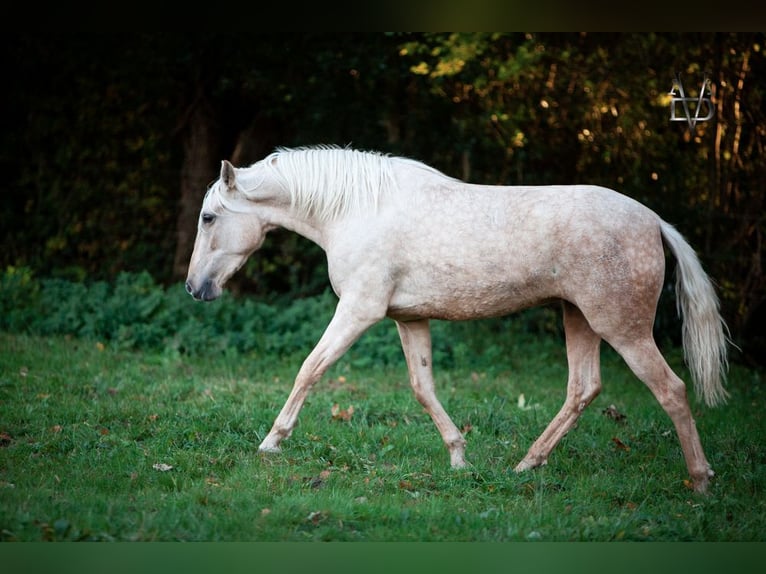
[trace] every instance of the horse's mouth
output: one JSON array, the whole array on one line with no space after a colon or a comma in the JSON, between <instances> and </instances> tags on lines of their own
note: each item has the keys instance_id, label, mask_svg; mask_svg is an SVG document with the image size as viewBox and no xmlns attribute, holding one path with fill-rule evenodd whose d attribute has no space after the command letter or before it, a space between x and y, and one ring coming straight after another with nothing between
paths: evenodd
<instances>
[{"instance_id":1,"label":"horse's mouth","mask_svg":"<svg viewBox=\"0 0 766 574\"><path fill-rule=\"evenodd\" d=\"M211 301L217 299L221 294L221 289L209 278L202 282L199 288L195 289L191 281L187 280L185 286L187 292L197 301Z\"/></svg>"}]
</instances>

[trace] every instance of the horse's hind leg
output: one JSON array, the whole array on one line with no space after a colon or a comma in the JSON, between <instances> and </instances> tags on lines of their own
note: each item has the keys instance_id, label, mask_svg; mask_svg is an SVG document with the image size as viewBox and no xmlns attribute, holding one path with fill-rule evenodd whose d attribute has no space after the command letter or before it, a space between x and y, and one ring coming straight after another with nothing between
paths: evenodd
<instances>
[{"instance_id":1,"label":"horse's hind leg","mask_svg":"<svg viewBox=\"0 0 766 574\"><path fill-rule=\"evenodd\" d=\"M575 423L584 409L591 403L601 390L600 363L600 347L601 337L594 332L579 308L570 303L564 302L564 322L569 373L566 398L563 406L541 435L533 444L522 461L515 467L515 471L519 472L545 464L550 453Z\"/></svg>"},{"instance_id":2,"label":"horse's hind leg","mask_svg":"<svg viewBox=\"0 0 766 574\"><path fill-rule=\"evenodd\" d=\"M432 356L430 330L428 319L408 322L396 322L409 371L410 382L416 398L429 414L437 427L450 454L452 468L461 468L466 466L464 455L466 441L440 403L435 393L435 387L432 372Z\"/></svg>"},{"instance_id":3,"label":"horse's hind leg","mask_svg":"<svg viewBox=\"0 0 766 574\"><path fill-rule=\"evenodd\" d=\"M696 492L705 492L710 479L714 474L704 454L699 435L690 409L684 382L670 369L650 333L642 338L610 343L624 359L636 376L646 384L673 422L682 448L688 470Z\"/></svg>"}]
</instances>

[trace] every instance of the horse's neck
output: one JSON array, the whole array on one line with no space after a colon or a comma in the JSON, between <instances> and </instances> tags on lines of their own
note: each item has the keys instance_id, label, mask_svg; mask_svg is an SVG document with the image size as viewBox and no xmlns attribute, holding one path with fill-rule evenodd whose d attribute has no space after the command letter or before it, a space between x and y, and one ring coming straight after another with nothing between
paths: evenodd
<instances>
[{"instance_id":1,"label":"horse's neck","mask_svg":"<svg viewBox=\"0 0 766 574\"><path fill-rule=\"evenodd\" d=\"M315 243L324 249L326 249L325 241L327 236L327 229L328 223L316 221L312 218L307 218L296 216L293 211L288 204L274 204L264 209L261 214L267 224L271 228L282 228L296 233L306 238Z\"/></svg>"},{"instance_id":2,"label":"horse's neck","mask_svg":"<svg viewBox=\"0 0 766 574\"><path fill-rule=\"evenodd\" d=\"M238 171L237 176L239 185L249 200L257 206L255 210L261 223L268 229L283 228L297 233L323 247L323 226L311 218L303 218L295 215L290 205L291 201L289 195L277 182L271 181L262 161Z\"/></svg>"}]
</instances>

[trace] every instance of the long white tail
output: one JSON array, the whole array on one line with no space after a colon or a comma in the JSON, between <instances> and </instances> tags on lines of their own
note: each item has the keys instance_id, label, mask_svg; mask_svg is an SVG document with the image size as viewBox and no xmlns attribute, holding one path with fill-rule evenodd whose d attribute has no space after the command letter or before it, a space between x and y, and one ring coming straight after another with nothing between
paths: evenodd
<instances>
[{"instance_id":1,"label":"long white tail","mask_svg":"<svg viewBox=\"0 0 766 574\"><path fill-rule=\"evenodd\" d=\"M668 223L661 221L661 232L666 244L677 259L676 284L677 308L683 322L682 335L685 358L691 373L697 395L702 397L707 405L714 406L725 402L728 394L723 385L728 367L727 351L728 329L720 314L718 298L711 281L704 271L694 250L678 231Z\"/></svg>"}]
</instances>

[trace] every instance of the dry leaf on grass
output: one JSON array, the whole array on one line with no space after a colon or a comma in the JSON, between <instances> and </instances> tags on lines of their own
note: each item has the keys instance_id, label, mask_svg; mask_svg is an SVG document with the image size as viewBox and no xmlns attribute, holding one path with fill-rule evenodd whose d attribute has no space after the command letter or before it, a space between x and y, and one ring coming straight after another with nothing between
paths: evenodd
<instances>
[{"instance_id":1,"label":"dry leaf on grass","mask_svg":"<svg viewBox=\"0 0 766 574\"><path fill-rule=\"evenodd\" d=\"M630 450L630 447L624 443L618 438L613 436L612 441L619 450L623 450L627 452L631 451Z\"/></svg>"},{"instance_id":2,"label":"dry leaf on grass","mask_svg":"<svg viewBox=\"0 0 766 574\"><path fill-rule=\"evenodd\" d=\"M339 405L336 403L332 406L331 411L332 419L337 420L350 421L354 412L354 408L352 404L346 409L340 409Z\"/></svg>"},{"instance_id":3,"label":"dry leaf on grass","mask_svg":"<svg viewBox=\"0 0 766 574\"><path fill-rule=\"evenodd\" d=\"M522 392L518 397L517 402L517 406L520 410L527 411L533 409L537 407L537 405L528 404L524 394Z\"/></svg>"},{"instance_id":4,"label":"dry leaf on grass","mask_svg":"<svg viewBox=\"0 0 766 574\"><path fill-rule=\"evenodd\" d=\"M152 468L161 472L165 472L169 471L173 469L173 465L168 465L164 463L156 463L152 465Z\"/></svg>"},{"instance_id":5,"label":"dry leaf on grass","mask_svg":"<svg viewBox=\"0 0 766 574\"><path fill-rule=\"evenodd\" d=\"M613 403L606 408L602 410L602 414L615 421L619 423L624 423L626 419L626 415L618 411L618 410Z\"/></svg>"},{"instance_id":6,"label":"dry leaf on grass","mask_svg":"<svg viewBox=\"0 0 766 574\"><path fill-rule=\"evenodd\" d=\"M315 525L319 524L325 518L325 514L321 511L313 511L306 517L306 521L310 522Z\"/></svg>"}]
</instances>

